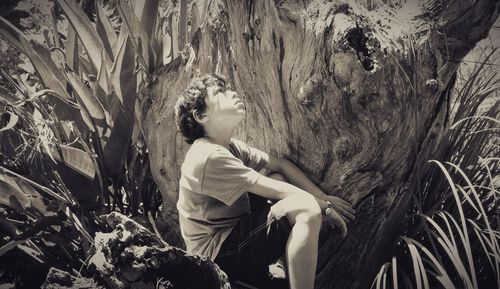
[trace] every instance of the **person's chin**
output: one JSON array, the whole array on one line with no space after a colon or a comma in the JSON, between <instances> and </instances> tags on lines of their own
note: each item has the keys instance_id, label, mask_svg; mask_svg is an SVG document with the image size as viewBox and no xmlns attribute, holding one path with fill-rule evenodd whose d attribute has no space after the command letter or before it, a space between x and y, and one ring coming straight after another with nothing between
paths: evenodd
<instances>
[{"instance_id":1,"label":"person's chin","mask_svg":"<svg viewBox=\"0 0 500 289\"><path fill-rule=\"evenodd\" d=\"M239 124L244 118L245 120L246 115L246 111L244 111L242 112L237 115L238 121Z\"/></svg>"}]
</instances>

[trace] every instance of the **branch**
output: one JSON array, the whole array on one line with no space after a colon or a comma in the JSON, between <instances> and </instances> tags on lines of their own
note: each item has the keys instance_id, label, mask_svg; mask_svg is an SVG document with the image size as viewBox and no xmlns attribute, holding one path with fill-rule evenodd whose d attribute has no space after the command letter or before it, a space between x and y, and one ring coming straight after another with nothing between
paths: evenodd
<instances>
[{"instance_id":1,"label":"branch","mask_svg":"<svg viewBox=\"0 0 500 289\"><path fill-rule=\"evenodd\" d=\"M460 60L475 46L478 41L487 37L488 33L495 22L500 12L500 2L496 0L434 0L427 3L424 7L424 12L419 18L423 20L430 21L434 23L431 29L431 35L430 40L433 47L438 47L443 55L446 55L447 59L451 61L456 61Z\"/></svg>"}]
</instances>

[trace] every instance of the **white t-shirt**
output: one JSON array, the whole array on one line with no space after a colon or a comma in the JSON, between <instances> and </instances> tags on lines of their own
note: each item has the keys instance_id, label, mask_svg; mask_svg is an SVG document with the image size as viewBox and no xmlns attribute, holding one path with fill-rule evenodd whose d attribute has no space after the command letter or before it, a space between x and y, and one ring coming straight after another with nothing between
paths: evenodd
<instances>
[{"instance_id":1,"label":"white t-shirt","mask_svg":"<svg viewBox=\"0 0 500 289\"><path fill-rule=\"evenodd\" d=\"M211 142L205 138L198 138L192 145L187 153L181 169L181 176L179 184L179 199L177 205L182 236L186 244L188 252L206 256L213 260L217 255L223 242L243 215L250 212L250 206L247 191L261 176L258 172L270 162L268 154L252 147L239 140L231 139L229 150L222 146Z\"/></svg>"}]
</instances>

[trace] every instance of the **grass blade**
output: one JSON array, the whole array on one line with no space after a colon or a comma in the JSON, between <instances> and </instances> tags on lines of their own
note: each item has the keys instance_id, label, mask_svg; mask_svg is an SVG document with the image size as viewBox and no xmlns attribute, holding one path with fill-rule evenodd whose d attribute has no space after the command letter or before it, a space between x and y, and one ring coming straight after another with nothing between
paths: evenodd
<instances>
[{"instance_id":1,"label":"grass blade","mask_svg":"<svg viewBox=\"0 0 500 289\"><path fill-rule=\"evenodd\" d=\"M470 180L463 171L461 168L456 165L451 163L447 163L456 169L466 182L468 185L476 201L481 212L481 216L482 216L485 224L489 232L493 231L491 227L490 222L488 218L488 216L484 210L484 208L477 192L474 186ZM500 253L500 247L497 240L492 233L491 235L490 233L490 238L494 245L495 244L496 251ZM471 252L468 256L470 265L472 269L470 270L474 270L472 259L472 255ZM474 273L474 279L472 279L476 282L474 283L477 287L477 281ZM466 228L464 225L464 230L466 233Z\"/></svg>"},{"instance_id":2,"label":"grass blade","mask_svg":"<svg viewBox=\"0 0 500 289\"><path fill-rule=\"evenodd\" d=\"M424 246L418 242L414 240L407 238L411 242L421 250L430 259L429 264L431 264L435 270L437 274L435 275L434 275L438 281L442 284L444 288L448 289L452 289L456 288L453 284L449 276L444 268L432 253Z\"/></svg>"},{"instance_id":3,"label":"grass blade","mask_svg":"<svg viewBox=\"0 0 500 289\"><path fill-rule=\"evenodd\" d=\"M370 288L373 288L373 285L377 284L375 288L378 289L384 288L385 289L385 287L381 287L382 277L384 273L387 269L388 263L385 263L380 269L375 279Z\"/></svg>"},{"instance_id":4,"label":"grass blade","mask_svg":"<svg viewBox=\"0 0 500 289\"><path fill-rule=\"evenodd\" d=\"M405 242L406 242L411 254L412 260L415 276L416 288L418 289L422 289L422 276L421 271L425 269L420 267L421 262L421 258L419 253L415 246L404 237L402 237Z\"/></svg>"},{"instance_id":5,"label":"grass blade","mask_svg":"<svg viewBox=\"0 0 500 289\"><path fill-rule=\"evenodd\" d=\"M394 256L392 259L392 271L393 285L393 289L398 289L398 285L397 268L397 260Z\"/></svg>"},{"instance_id":6,"label":"grass blade","mask_svg":"<svg viewBox=\"0 0 500 289\"><path fill-rule=\"evenodd\" d=\"M479 214L481 214L481 213L477 207L471 199L468 194L463 187L457 184L458 185L456 185L458 189L462 194L464 197L464 203L466 200L468 204ZM469 188L472 192L472 187L471 189L468 185L467 188Z\"/></svg>"},{"instance_id":7,"label":"grass blade","mask_svg":"<svg viewBox=\"0 0 500 289\"><path fill-rule=\"evenodd\" d=\"M472 276L473 288L478 288L476 275L474 265L472 259L472 255L469 238L468 237L468 232L464 214L459 195L456 187L450 175L444 166L439 162L434 160L430 162L435 162L440 167L446 178L454 195L459 214L462 227L461 230L457 227L458 231L460 232L466 253L469 265L470 272L470 276ZM469 184L470 186L473 184Z\"/></svg>"},{"instance_id":8,"label":"grass blade","mask_svg":"<svg viewBox=\"0 0 500 289\"><path fill-rule=\"evenodd\" d=\"M473 226L474 231L479 240L487 258L490 264L493 269L496 269L494 265L490 255L492 255L490 252L494 252L493 244L489 242L488 237L489 236L484 236L482 232L480 227L473 221L469 219L468 218L469 223ZM493 256L498 257L494 253ZM485 245L488 244L489 248ZM496 263L499 260L495 260ZM498 270L497 273L498 275Z\"/></svg>"},{"instance_id":9,"label":"grass blade","mask_svg":"<svg viewBox=\"0 0 500 289\"><path fill-rule=\"evenodd\" d=\"M438 234L431 232L434 236L435 235L439 243L445 251L455 267L456 270L459 274L466 285L466 288L472 288L472 283L468 275L464 265L460 257L459 251L455 241L453 237L453 232L445 214L441 212L439 215L446 223L449 229L450 237L446 234L442 228L432 219L426 216L423 217L437 230Z\"/></svg>"},{"instance_id":10,"label":"grass blade","mask_svg":"<svg viewBox=\"0 0 500 289\"><path fill-rule=\"evenodd\" d=\"M500 125L500 120L498 120L494 118L487 116L471 116L462 119L454 123L450 128L450 129L454 129L459 125L464 122L468 120L475 119L485 119L493 122Z\"/></svg>"}]
</instances>

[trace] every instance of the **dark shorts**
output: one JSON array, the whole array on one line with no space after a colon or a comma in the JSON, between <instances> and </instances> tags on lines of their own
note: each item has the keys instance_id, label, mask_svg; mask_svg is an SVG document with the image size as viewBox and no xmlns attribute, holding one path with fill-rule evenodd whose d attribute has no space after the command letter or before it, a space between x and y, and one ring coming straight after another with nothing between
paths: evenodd
<instances>
[{"instance_id":1,"label":"dark shorts","mask_svg":"<svg viewBox=\"0 0 500 289\"><path fill-rule=\"evenodd\" d=\"M285 279L277 279L270 276L269 270L269 266L285 255L287 241L292 227L283 210L278 206L265 203L254 207L255 201L252 200L252 213L245 215L237 225L233 229L224 242L215 261L228 275L231 282L238 280L262 289L269 288L288 288L288 281Z\"/></svg>"}]
</instances>

